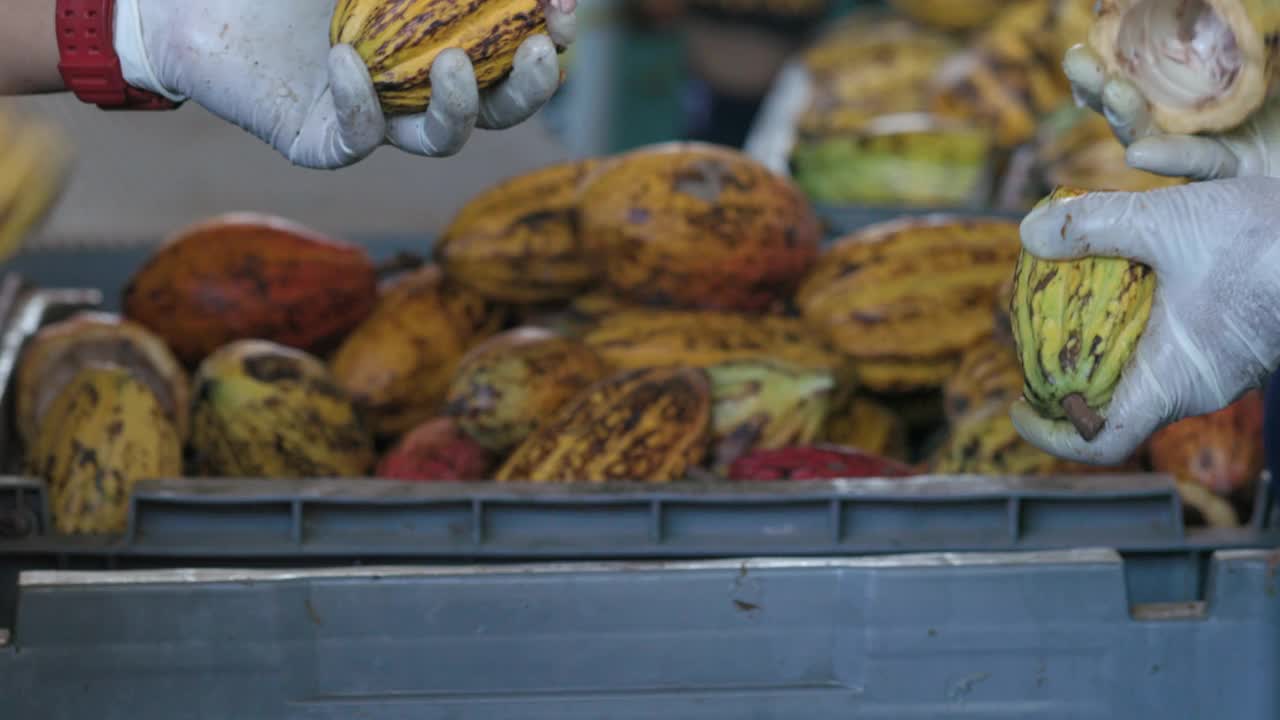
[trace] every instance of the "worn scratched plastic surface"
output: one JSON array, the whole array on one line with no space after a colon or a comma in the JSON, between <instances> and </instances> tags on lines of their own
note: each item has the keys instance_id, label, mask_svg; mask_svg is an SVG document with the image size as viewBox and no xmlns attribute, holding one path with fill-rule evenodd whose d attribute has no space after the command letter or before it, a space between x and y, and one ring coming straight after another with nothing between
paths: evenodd
<instances>
[{"instance_id":1,"label":"worn scratched plastic surface","mask_svg":"<svg viewBox=\"0 0 1280 720\"><path fill-rule=\"evenodd\" d=\"M258 718L316 720L332 718L694 718L1053 719L1218 718L1272 720L1280 716L1280 627L1280 553L1230 550L1212 555L1204 603L1137 604L1127 594L1120 558L1109 550L1081 550L1013 555L936 555L859 559L720 561L688 564L580 565L457 569L387 568L313 572L171 571L113 573L32 573L24 576L17 624L0 656L0 692L8 718Z\"/></svg>"}]
</instances>

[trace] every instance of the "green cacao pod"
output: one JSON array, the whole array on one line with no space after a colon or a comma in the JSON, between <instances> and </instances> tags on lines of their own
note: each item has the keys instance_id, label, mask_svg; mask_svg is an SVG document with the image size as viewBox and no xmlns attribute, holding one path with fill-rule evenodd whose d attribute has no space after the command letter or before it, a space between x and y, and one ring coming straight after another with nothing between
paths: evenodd
<instances>
[{"instance_id":1,"label":"green cacao pod","mask_svg":"<svg viewBox=\"0 0 1280 720\"><path fill-rule=\"evenodd\" d=\"M1150 315L1157 278L1148 266L1120 258L1090 257L1066 261L1044 260L1022 251L1014 280L1011 323L1025 380L1023 394L1034 409L1045 418L1070 420L1085 440L1093 440L1105 424L1105 409L1123 370L1134 351ZM1042 203L1067 202L1088 192L1071 188L1059 188Z\"/></svg>"}]
</instances>

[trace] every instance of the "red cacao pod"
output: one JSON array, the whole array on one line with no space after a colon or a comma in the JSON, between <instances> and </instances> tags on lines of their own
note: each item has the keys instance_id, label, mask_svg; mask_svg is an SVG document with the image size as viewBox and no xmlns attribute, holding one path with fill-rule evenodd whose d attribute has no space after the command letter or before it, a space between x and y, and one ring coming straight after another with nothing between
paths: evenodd
<instances>
[{"instance_id":1,"label":"red cacao pod","mask_svg":"<svg viewBox=\"0 0 1280 720\"><path fill-rule=\"evenodd\" d=\"M754 451L740 458L731 465L728 471L728 479L738 481L771 481L895 477L903 477L918 474L912 467L900 462L852 448L826 445L816 445Z\"/></svg>"},{"instance_id":2,"label":"red cacao pod","mask_svg":"<svg viewBox=\"0 0 1280 720\"><path fill-rule=\"evenodd\" d=\"M493 463L493 457L482 447L463 433L453 419L443 417L430 420L418 426L404 436L379 462L376 472L377 477L413 481L469 481L484 480Z\"/></svg>"}]
</instances>

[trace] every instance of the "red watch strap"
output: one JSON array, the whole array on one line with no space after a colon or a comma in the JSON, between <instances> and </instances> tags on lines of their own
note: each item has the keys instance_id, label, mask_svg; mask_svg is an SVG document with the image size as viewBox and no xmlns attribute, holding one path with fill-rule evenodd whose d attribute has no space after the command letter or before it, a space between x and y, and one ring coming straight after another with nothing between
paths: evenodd
<instances>
[{"instance_id":1,"label":"red watch strap","mask_svg":"<svg viewBox=\"0 0 1280 720\"><path fill-rule=\"evenodd\" d=\"M115 0L56 0L56 33L60 55L59 70L68 89L84 102L95 104L104 109L166 110L176 108L178 104L160 95L129 86L124 78L119 58L113 48Z\"/></svg>"}]
</instances>

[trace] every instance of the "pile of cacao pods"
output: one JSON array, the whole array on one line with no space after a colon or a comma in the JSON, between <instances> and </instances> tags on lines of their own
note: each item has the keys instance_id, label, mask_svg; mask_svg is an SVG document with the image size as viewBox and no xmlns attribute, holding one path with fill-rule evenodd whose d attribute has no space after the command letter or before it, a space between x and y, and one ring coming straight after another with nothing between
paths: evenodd
<instances>
[{"instance_id":1,"label":"pile of cacao pods","mask_svg":"<svg viewBox=\"0 0 1280 720\"><path fill-rule=\"evenodd\" d=\"M180 230L134 272L117 313L84 312L45 327L27 341L19 362L17 412L29 472L47 480L56 529L66 533L110 533L123 529L132 485L145 478L388 478L410 481L697 483L903 476L923 473L1021 475L1097 472L1098 468L1064 464L1020 441L1008 417L1008 406L1025 388L1007 311L1020 249L1016 222L925 217L876 225L825 246L813 211L796 185L734 149L680 142L548 167L505 180L466 203L426 257L376 265L366 250L280 218L249 214L223 215ZM1213 497L1235 494L1257 475L1256 463L1235 467L1244 450L1213 446L1184 462L1179 455L1200 442L1250 446L1257 407L1220 424L1219 440L1152 443L1157 465L1204 486Z\"/></svg>"},{"instance_id":2,"label":"pile of cacao pods","mask_svg":"<svg viewBox=\"0 0 1280 720\"><path fill-rule=\"evenodd\" d=\"M822 203L941 208L999 207L1009 209L1027 207L1055 185L1070 185L1093 189L1142 190L1185 182L1135 170L1126 165L1123 148L1099 113L1076 107L1061 64L1068 47L1086 41L1094 18L1094 0L896 0L888 6L858 10L821 34L799 57L809 79L808 104L795 120L794 139L788 158L792 174L811 199Z\"/></svg>"}]
</instances>

